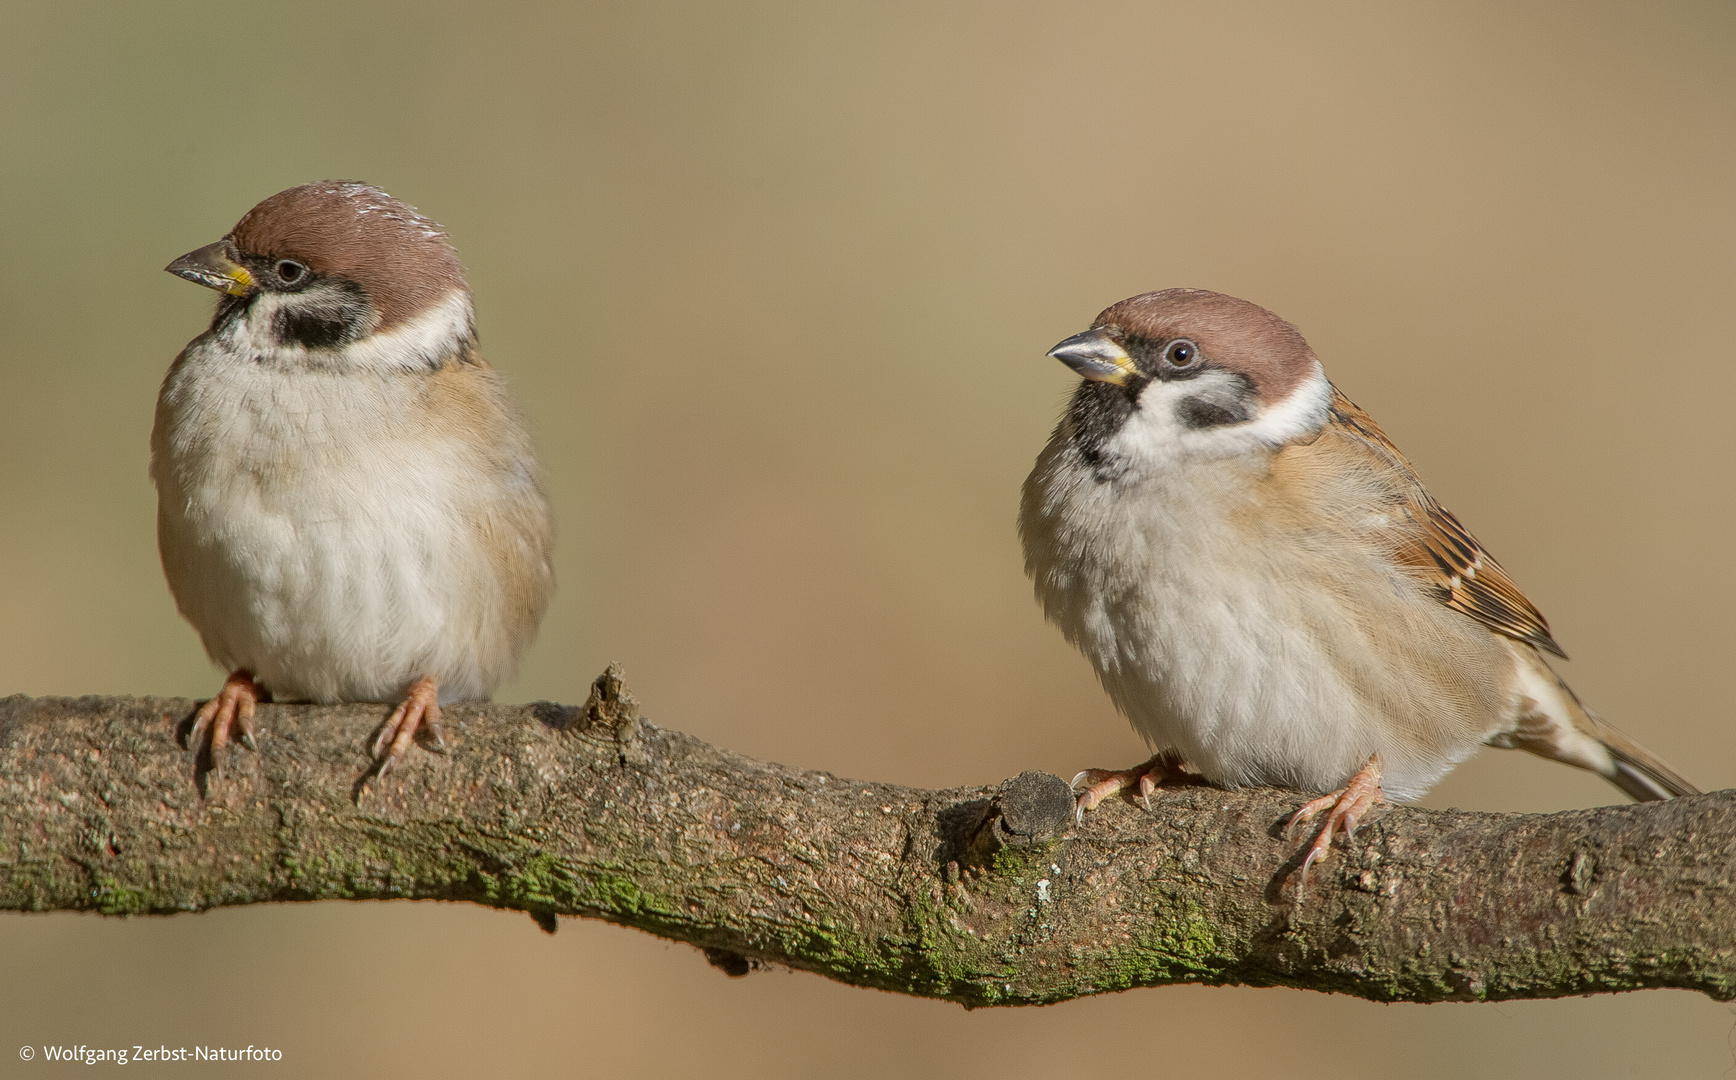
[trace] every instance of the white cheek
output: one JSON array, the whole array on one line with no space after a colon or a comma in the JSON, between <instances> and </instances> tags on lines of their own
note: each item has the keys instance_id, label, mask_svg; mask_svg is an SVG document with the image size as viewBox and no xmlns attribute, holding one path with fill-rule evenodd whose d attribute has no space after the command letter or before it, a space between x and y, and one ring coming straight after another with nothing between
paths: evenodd
<instances>
[{"instance_id":1,"label":"white cheek","mask_svg":"<svg viewBox=\"0 0 1736 1080\"><path fill-rule=\"evenodd\" d=\"M303 346L281 344L276 339L275 322L278 313L295 302L296 296L268 293L255 298L246 316L223 331L232 351L286 366L381 372L434 367L451 355L455 343L473 336L473 307L469 293L457 288L421 314L385 332L375 332L340 347L311 349Z\"/></svg>"},{"instance_id":2,"label":"white cheek","mask_svg":"<svg viewBox=\"0 0 1736 1080\"><path fill-rule=\"evenodd\" d=\"M237 350L261 355L273 353L278 349L274 327L277 316L284 308L284 297L265 292L251 302L243 319L237 321L228 335Z\"/></svg>"},{"instance_id":3,"label":"white cheek","mask_svg":"<svg viewBox=\"0 0 1736 1080\"><path fill-rule=\"evenodd\" d=\"M1159 468L1182 460L1202 460L1235 456L1259 448L1276 447L1318 430L1325 422L1331 403L1331 386L1317 361L1313 371L1285 400L1259 408L1254 417L1248 421L1201 428L1190 426L1181 420L1178 408L1185 399L1199 395L1215 379L1228 385L1237 378L1227 373L1207 372L1194 379L1173 381L1153 380L1140 395L1139 407L1108 442L1107 451L1131 466Z\"/></svg>"}]
</instances>

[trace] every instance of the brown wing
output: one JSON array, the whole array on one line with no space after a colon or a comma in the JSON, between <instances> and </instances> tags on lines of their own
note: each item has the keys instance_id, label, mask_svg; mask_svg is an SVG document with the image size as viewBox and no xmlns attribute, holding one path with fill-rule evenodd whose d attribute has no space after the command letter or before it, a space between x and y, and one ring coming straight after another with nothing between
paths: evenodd
<instances>
[{"instance_id":1,"label":"brown wing","mask_svg":"<svg viewBox=\"0 0 1736 1080\"><path fill-rule=\"evenodd\" d=\"M1496 562L1452 513L1436 503L1424 488L1410 464L1374 422L1372 418L1335 388L1329 425L1336 426L1385 457L1410 480L1403 504L1411 520L1407 538L1394 549L1397 561L1428 579L1444 604L1475 619L1499 633L1563 658L1567 656L1553 638L1546 621Z\"/></svg>"}]
</instances>

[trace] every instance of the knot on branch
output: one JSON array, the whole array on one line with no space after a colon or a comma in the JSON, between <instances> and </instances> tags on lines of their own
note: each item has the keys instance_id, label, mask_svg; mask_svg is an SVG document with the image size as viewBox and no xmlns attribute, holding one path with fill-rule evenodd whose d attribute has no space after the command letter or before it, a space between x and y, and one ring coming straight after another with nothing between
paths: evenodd
<instances>
[{"instance_id":1,"label":"knot on branch","mask_svg":"<svg viewBox=\"0 0 1736 1080\"><path fill-rule=\"evenodd\" d=\"M1047 850L1072 821L1076 802L1071 787L1059 777L1039 771L1026 771L1002 784L999 792L982 806L982 813L966 833L960 861L969 866L988 867L995 865L998 856L1003 859Z\"/></svg>"},{"instance_id":2,"label":"knot on branch","mask_svg":"<svg viewBox=\"0 0 1736 1080\"><path fill-rule=\"evenodd\" d=\"M580 728L588 730L603 730L611 732L616 742L621 764L641 766L649 762L641 741L642 728L639 701L628 689L623 679L621 665L612 661L603 674L594 680L588 697L580 712Z\"/></svg>"},{"instance_id":3,"label":"knot on branch","mask_svg":"<svg viewBox=\"0 0 1736 1080\"><path fill-rule=\"evenodd\" d=\"M708 964L718 969L732 978L743 977L765 965L759 960L728 949L702 945L701 950Z\"/></svg>"}]
</instances>

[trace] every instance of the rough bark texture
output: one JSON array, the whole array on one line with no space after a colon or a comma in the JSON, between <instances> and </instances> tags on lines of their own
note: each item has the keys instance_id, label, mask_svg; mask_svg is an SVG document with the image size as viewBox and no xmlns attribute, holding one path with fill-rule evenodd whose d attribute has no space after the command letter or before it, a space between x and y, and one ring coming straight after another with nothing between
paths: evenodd
<instances>
[{"instance_id":1,"label":"rough bark texture","mask_svg":"<svg viewBox=\"0 0 1736 1080\"><path fill-rule=\"evenodd\" d=\"M696 945L731 974L769 961L848 982L979 1006L1040 1003L1170 981L1283 985L1406 1001L1544 997L1669 986L1736 998L1736 791L1652 804L1537 816L1387 809L1316 869L1304 896L1295 892L1293 852L1276 824L1302 800L1295 792L1183 786L1162 792L1153 811L1113 801L1075 827L1062 781L1031 772L996 788L926 791L805 772L744 758L645 723L612 668L585 705L461 706L447 709L448 754L413 750L401 768L357 794L367 739L387 711L381 706L263 706L259 754L234 749L202 798L177 739L195 703L177 698L0 699L0 909L162 914L273 900L436 898L526 910L548 929L560 914L604 919Z\"/></svg>"}]
</instances>

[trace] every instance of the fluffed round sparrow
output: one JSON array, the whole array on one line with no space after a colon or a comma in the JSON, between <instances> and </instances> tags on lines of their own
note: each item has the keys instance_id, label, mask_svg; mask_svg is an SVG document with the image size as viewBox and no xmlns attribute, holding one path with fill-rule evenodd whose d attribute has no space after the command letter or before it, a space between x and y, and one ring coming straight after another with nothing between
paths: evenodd
<instances>
[{"instance_id":1,"label":"fluffed round sparrow","mask_svg":"<svg viewBox=\"0 0 1736 1080\"><path fill-rule=\"evenodd\" d=\"M1024 487L1019 525L1027 568L1046 614L1089 659L1107 693L1158 754L1134 770L1089 770L1076 779L1080 812L1129 787L1144 797L1186 765L1219 786L1270 785L1332 793L1299 809L1292 826L1326 815L1301 863L1301 874L1380 799L1414 800L1481 745L1518 748L1598 773L1638 800L1698 793L1669 766L1586 709L1542 655L1564 656L1541 614L1454 516L1430 497L1408 462L1371 419L1328 381L1317 358L1294 326L1252 303L1205 290L1171 289L1122 300L1049 352L1084 377Z\"/></svg>"},{"instance_id":2,"label":"fluffed round sparrow","mask_svg":"<svg viewBox=\"0 0 1736 1080\"><path fill-rule=\"evenodd\" d=\"M174 260L167 271L222 293L210 328L185 347L168 372L157 403L150 470L159 496L158 537L163 567L179 609L199 633L211 659L231 672L218 696L199 708L189 742L218 765L233 728L254 745L254 704L270 697L318 702L377 701L396 705L370 748L379 774L400 760L420 728L440 744L440 704L487 697L510 674L535 633L552 589L552 519L529 438L501 379L478 352L471 297L457 256L442 227L375 187L349 180L292 187L257 204L223 239Z\"/></svg>"}]
</instances>

